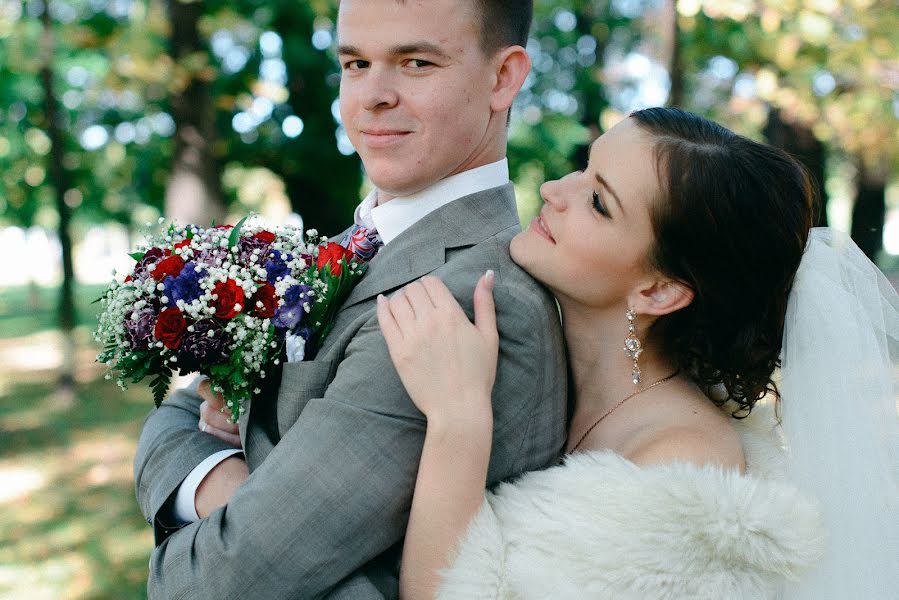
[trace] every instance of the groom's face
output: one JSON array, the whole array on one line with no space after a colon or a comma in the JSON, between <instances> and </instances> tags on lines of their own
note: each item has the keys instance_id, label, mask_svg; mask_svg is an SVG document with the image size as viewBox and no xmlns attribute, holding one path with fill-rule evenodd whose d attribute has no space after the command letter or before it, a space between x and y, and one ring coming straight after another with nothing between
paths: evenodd
<instances>
[{"instance_id":1,"label":"groom's face","mask_svg":"<svg viewBox=\"0 0 899 600\"><path fill-rule=\"evenodd\" d=\"M368 175L381 192L391 196L407 195L418 191L443 178L495 160L496 124L505 115L492 112L491 101L497 77L495 59L485 55L480 46L479 15L470 0L341 0L338 19L339 59L341 63L340 110L349 137L362 160Z\"/></svg>"}]
</instances>

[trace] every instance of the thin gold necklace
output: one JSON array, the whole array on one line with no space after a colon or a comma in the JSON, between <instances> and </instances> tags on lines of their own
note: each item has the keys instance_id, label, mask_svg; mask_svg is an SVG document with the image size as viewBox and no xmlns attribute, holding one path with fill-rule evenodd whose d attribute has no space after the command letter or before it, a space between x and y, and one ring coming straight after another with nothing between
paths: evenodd
<instances>
[{"instance_id":1,"label":"thin gold necklace","mask_svg":"<svg viewBox=\"0 0 899 600\"><path fill-rule=\"evenodd\" d=\"M636 396L650 389L660 385L674 378L679 373L679 369L669 375L651 384L641 388L630 394L624 398L615 405L600 416L585 432L574 446L570 452L571 453L575 452L583 441L592 431L601 422L613 412L627 401Z\"/></svg>"}]
</instances>

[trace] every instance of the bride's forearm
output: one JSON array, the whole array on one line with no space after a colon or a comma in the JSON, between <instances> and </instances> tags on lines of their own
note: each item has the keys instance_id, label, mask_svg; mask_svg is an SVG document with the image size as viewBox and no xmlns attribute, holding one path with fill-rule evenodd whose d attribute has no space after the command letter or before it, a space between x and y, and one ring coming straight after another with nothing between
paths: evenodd
<instances>
[{"instance_id":1,"label":"bride's forearm","mask_svg":"<svg viewBox=\"0 0 899 600\"><path fill-rule=\"evenodd\" d=\"M440 583L439 571L449 565L451 554L483 502L492 440L492 415L489 411L485 414L444 421L430 420L421 458L401 563L400 596L402 600L433 599ZM489 401L472 405L490 406Z\"/></svg>"}]
</instances>

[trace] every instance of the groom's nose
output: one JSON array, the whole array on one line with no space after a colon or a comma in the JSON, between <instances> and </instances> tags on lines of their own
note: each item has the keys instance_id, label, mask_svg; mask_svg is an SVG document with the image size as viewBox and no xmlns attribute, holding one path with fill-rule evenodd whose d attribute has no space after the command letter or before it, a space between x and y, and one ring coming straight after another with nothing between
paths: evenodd
<instances>
[{"instance_id":1,"label":"groom's nose","mask_svg":"<svg viewBox=\"0 0 899 600\"><path fill-rule=\"evenodd\" d=\"M372 65L366 74L360 93L363 107L367 110L373 110L381 108L389 108L398 104L399 96L394 74L389 69L378 66Z\"/></svg>"}]
</instances>

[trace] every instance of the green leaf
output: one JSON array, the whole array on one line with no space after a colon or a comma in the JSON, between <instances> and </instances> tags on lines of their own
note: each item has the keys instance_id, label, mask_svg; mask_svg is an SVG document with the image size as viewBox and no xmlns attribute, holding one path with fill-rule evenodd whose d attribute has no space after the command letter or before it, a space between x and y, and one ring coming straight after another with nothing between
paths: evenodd
<instances>
[{"instance_id":1,"label":"green leaf","mask_svg":"<svg viewBox=\"0 0 899 600\"><path fill-rule=\"evenodd\" d=\"M229 247L233 247L237 245L240 235L240 231L242 226L249 216L249 214L240 220L233 228L229 237Z\"/></svg>"},{"instance_id":2,"label":"green leaf","mask_svg":"<svg viewBox=\"0 0 899 600\"><path fill-rule=\"evenodd\" d=\"M137 262L143 259L145 255L145 252L133 252L135 253L130 253L129 256L135 260Z\"/></svg>"},{"instance_id":3,"label":"green leaf","mask_svg":"<svg viewBox=\"0 0 899 600\"><path fill-rule=\"evenodd\" d=\"M157 408L159 407L166 396L171 380L171 370L167 368L163 368L159 374L155 378L151 380L150 386L153 394L154 402Z\"/></svg>"}]
</instances>

